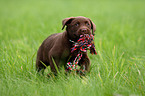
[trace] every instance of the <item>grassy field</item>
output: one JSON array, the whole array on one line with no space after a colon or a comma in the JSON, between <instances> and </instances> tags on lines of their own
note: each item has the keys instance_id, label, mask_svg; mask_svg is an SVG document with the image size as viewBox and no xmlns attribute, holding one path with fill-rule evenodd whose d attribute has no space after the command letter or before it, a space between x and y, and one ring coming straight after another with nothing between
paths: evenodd
<instances>
[{"instance_id":1,"label":"grassy field","mask_svg":"<svg viewBox=\"0 0 145 96\"><path fill-rule=\"evenodd\" d=\"M0 3L0 96L145 96L145 1L143 0L87 0L43 0L1 0ZM46 71L44 76L38 75L36 74L35 67L36 53L39 47L43 40L51 34L55 33L64 32L61 30L62 24L62 20L71 16L84 16L90 18L96 25L96 29L95 42L96 48L98 55L89 55L91 62L91 71L86 77L82 78L73 75L67 76L63 75L62 73L58 76L54 78L47 78L46 74L50 72L49 66Z\"/></svg>"}]
</instances>

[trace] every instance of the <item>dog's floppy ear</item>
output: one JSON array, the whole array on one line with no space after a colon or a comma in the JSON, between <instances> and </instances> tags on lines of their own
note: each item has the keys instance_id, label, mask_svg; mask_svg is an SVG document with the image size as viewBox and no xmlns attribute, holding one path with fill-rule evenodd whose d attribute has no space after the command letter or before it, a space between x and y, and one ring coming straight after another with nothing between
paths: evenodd
<instances>
[{"instance_id":1,"label":"dog's floppy ear","mask_svg":"<svg viewBox=\"0 0 145 96\"><path fill-rule=\"evenodd\" d=\"M92 34L95 35L96 27L96 25L88 18L91 24Z\"/></svg>"},{"instance_id":2,"label":"dog's floppy ear","mask_svg":"<svg viewBox=\"0 0 145 96\"><path fill-rule=\"evenodd\" d=\"M63 24L62 31L64 29L65 25L70 24L73 19L75 19L75 17L71 17L69 18L65 18L62 22L62 26Z\"/></svg>"}]
</instances>

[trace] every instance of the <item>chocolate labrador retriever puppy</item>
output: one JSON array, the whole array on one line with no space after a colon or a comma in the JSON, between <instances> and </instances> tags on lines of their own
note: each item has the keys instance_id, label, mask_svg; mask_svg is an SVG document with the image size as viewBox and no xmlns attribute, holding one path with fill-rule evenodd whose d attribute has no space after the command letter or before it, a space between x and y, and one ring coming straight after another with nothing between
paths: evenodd
<instances>
[{"instance_id":1,"label":"chocolate labrador retriever puppy","mask_svg":"<svg viewBox=\"0 0 145 96\"><path fill-rule=\"evenodd\" d=\"M65 69L68 61L73 61L77 54L77 51L72 54L71 53L71 48L73 47L73 43L69 41L71 40L75 42L79 39L80 35L87 34L93 34L93 36L96 29L96 27L95 25L90 19L85 17L80 16L78 17L72 17L64 19L62 22L63 25L62 30L66 27L66 31L62 32L64 33L59 33L53 34L43 41L43 42L39 48L37 55L36 64L36 68L38 72L45 69L46 67L50 65L51 70L53 73L57 73L55 67L55 66L52 59L53 58L58 68L59 70L63 65ZM90 61L88 57L86 52L84 52L80 61L78 65L80 66L80 70L84 68L85 66L85 71L89 71L90 67Z\"/></svg>"}]
</instances>

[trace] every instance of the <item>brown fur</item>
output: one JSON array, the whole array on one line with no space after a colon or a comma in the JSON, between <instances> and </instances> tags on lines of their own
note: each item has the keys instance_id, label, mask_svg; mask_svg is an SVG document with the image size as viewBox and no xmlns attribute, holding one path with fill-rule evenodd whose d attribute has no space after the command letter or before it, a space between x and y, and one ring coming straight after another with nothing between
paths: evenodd
<instances>
[{"instance_id":1,"label":"brown fur","mask_svg":"<svg viewBox=\"0 0 145 96\"><path fill-rule=\"evenodd\" d=\"M96 27L95 25L90 19L85 17L80 16L78 17L72 17L64 19L62 22L63 25L62 30L67 26L65 31L61 33L57 33L52 35L45 39L39 48L37 55L36 63L36 67L37 71L39 71L46 68L44 65L49 66L50 64L51 70L52 72L56 73L56 70L54 65L52 59L53 58L58 68L62 67L63 65L65 68L68 60L69 59L69 61L73 61L77 54L77 51L72 54L71 54L72 42L68 41L71 40L76 41L78 40L80 35L85 34L93 34L93 36L96 29ZM90 61L87 55L87 53L83 53L82 59L80 60L79 65L80 65L80 69L83 69L84 65L86 71L89 71L90 67ZM71 59L68 58L71 56ZM44 64L40 63L43 62Z\"/></svg>"}]
</instances>

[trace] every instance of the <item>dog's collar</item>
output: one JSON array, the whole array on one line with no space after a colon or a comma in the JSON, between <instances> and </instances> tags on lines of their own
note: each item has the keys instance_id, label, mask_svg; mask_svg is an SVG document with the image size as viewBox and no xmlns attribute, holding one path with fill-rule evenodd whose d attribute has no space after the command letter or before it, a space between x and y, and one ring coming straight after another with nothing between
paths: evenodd
<instances>
[{"instance_id":1,"label":"dog's collar","mask_svg":"<svg viewBox=\"0 0 145 96\"><path fill-rule=\"evenodd\" d=\"M76 43L76 42L70 39L68 40L72 43Z\"/></svg>"}]
</instances>

